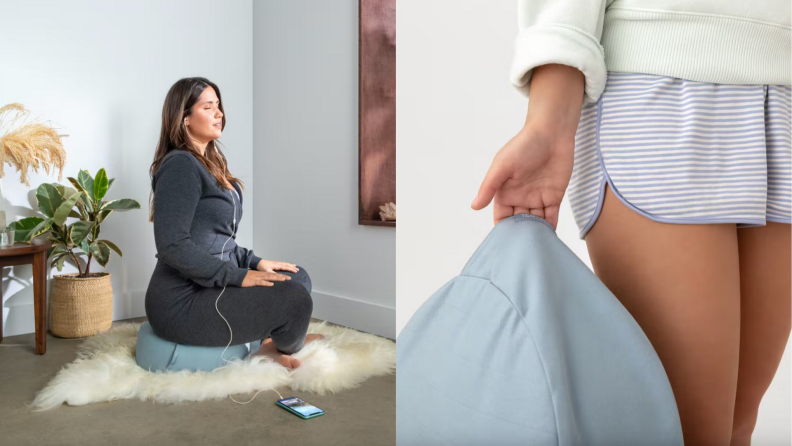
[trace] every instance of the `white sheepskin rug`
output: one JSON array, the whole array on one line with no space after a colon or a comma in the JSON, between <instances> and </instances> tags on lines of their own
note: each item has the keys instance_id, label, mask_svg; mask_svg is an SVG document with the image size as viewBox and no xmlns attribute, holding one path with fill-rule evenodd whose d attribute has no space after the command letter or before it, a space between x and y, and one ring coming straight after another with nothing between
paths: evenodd
<instances>
[{"instance_id":1,"label":"white sheepskin rug","mask_svg":"<svg viewBox=\"0 0 792 446\"><path fill-rule=\"evenodd\" d=\"M149 371L140 367L135 360L137 333L142 323L130 323L119 325L89 338L78 346L76 360L64 366L50 382L37 395L28 408L35 412L56 408L65 403L75 406L121 399L138 399L164 403L175 403L228 398L243 404L251 401L260 392L285 387L298 391L312 392L324 395L355 387L370 377L394 373L396 363L395 342L388 339L323 322L311 322L308 332L325 334L325 339L312 341L293 356L302 362L298 368L290 370L264 356L257 355L249 356L243 360L235 359L210 372L198 371ZM230 395L257 392L239 402Z\"/></svg>"}]
</instances>

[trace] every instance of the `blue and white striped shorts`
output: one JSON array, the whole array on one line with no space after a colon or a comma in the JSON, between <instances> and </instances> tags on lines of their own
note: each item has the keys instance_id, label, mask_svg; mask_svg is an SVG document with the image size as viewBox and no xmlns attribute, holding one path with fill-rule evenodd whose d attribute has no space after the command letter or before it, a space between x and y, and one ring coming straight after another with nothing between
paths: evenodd
<instances>
[{"instance_id":1,"label":"blue and white striped shorts","mask_svg":"<svg viewBox=\"0 0 792 446\"><path fill-rule=\"evenodd\" d=\"M618 198L635 211L655 221L682 224L736 223L736 227L764 226L768 221L792 224L792 119L792 87L783 85L739 85L704 83L657 75L609 72L605 88L598 102L583 106L575 140L574 167L566 194L582 239L594 224L602 207L606 182Z\"/></svg>"}]
</instances>

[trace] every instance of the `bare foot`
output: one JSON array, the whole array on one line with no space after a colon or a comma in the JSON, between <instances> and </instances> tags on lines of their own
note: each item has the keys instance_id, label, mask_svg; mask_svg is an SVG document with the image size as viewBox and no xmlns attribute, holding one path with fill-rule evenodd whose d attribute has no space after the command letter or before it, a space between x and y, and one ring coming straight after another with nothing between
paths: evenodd
<instances>
[{"instance_id":1,"label":"bare foot","mask_svg":"<svg viewBox=\"0 0 792 446\"><path fill-rule=\"evenodd\" d=\"M301 363L299 360L281 352L276 348L271 338L267 338L264 342L263 341L257 354L270 357L276 362L287 368L293 369L299 367ZM325 336L321 334L307 334L303 344L305 345L315 340L325 339Z\"/></svg>"},{"instance_id":2,"label":"bare foot","mask_svg":"<svg viewBox=\"0 0 792 446\"><path fill-rule=\"evenodd\" d=\"M311 342L315 340L320 340L325 338L326 337L322 334L307 334L305 339L304 341L304 345L306 345Z\"/></svg>"},{"instance_id":3,"label":"bare foot","mask_svg":"<svg viewBox=\"0 0 792 446\"><path fill-rule=\"evenodd\" d=\"M277 350L271 338L268 338L263 341L257 354L272 358L275 362L287 368L292 369L299 367L300 361L292 357Z\"/></svg>"}]
</instances>

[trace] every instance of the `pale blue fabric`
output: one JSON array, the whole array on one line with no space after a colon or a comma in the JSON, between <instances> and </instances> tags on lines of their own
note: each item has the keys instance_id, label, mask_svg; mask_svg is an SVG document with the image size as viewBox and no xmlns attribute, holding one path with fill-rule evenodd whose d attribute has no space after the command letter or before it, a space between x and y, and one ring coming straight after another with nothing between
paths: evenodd
<instances>
[{"instance_id":1,"label":"pale blue fabric","mask_svg":"<svg viewBox=\"0 0 792 446\"><path fill-rule=\"evenodd\" d=\"M178 344L158 337L153 331L147 320L141 326L138 332L136 346L136 360L137 364L148 371L157 372L188 370L193 372L198 371L210 372L216 368L229 364L222 359L230 360L235 359L244 359L251 352L257 351L262 340L225 347L213 347Z\"/></svg>"},{"instance_id":2,"label":"pale blue fabric","mask_svg":"<svg viewBox=\"0 0 792 446\"><path fill-rule=\"evenodd\" d=\"M430 445L629 445L683 446L682 430L673 392L664 369L648 338L626 309L588 267L558 237L548 221L529 214L518 214L498 222L457 277L447 282L421 306L397 338L397 446Z\"/></svg>"}]
</instances>

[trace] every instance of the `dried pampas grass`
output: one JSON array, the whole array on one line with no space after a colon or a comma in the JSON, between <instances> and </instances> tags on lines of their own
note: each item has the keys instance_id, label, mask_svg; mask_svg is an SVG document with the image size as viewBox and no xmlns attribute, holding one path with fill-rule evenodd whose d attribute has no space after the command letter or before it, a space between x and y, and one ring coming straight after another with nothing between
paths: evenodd
<instances>
[{"instance_id":1,"label":"dried pampas grass","mask_svg":"<svg viewBox=\"0 0 792 446\"><path fill-rule=\"evenodd\" d=\"M11 103L0 108L0 178L4 177L4 166L6 162L20 172L20 182L29 187L28 175L28 169L32 166L35 172L42 166L49 175L50 167L54 166L59 168L58 182L62 180L62 174L66 159L66 155L61 138L69 135L61 135L53 128L37 120L26 122L14 127L18 119L23 118L23 122L30 113L21 103ZM16 114L10 123L5 124L6 115Z\"/></svg>"}]
</instances>

